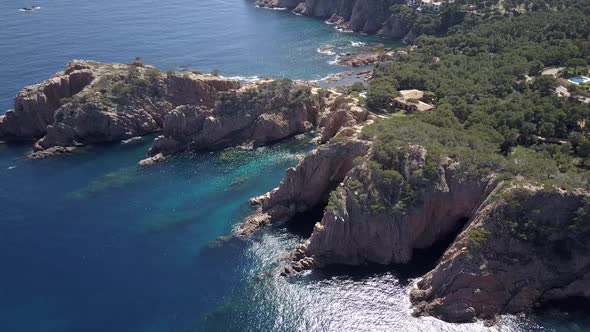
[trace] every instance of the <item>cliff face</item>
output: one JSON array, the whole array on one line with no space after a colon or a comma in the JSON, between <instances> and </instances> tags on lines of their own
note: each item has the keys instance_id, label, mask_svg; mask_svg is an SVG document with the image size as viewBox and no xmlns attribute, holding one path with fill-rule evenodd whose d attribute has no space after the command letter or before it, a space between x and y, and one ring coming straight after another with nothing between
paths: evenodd
<instances>
[{"instance_id":1,"label":"cliff face","mask_svg":"<svg viewBox=\"0 0 590 332\"><path fill-rule=\"evenodd\" d=\"M325 204L327 197L332 189L343 180L346 175L354 165L354 159L365 154L369 148L367 142L353 139L320 147L306 157L294 168L288 169L284 178L279 187L268 193L251 200L260 207L257 212L245 220L239 227L237 231L240 235L250 234L262 226L276 221L287 221L298 213L305 212L319 205Z\"/></svg>"},{"instance_id":2,"label":"cliff face","mask_svg":"<svg viewBox=\"0 0 590 332\"><path fill-rule=\"evenodd\" d=\"M188 72L176 73L164 73L152 67L140 65L104 64L88 61L74 61L67 65L65 71L57 74L45 82L23 89L15 99L15 108L0 119L0 140L39 139L35 145L32 157L43 157L54 154L71 151L74 147L87 144L122 140L160 130L163 125L165 115L178 106L188 104L203 107L213 107L219 91L240 88L239 82L216 77Z\"/></svg>"},{"instance_id":3,"label":"cliff face","mask_svg":"<svg viewBox=\"0 0 590 332\"><path fill-rule=\"evenodd\" d=\"M330 22L338 24L340 28L357 32L374 33L378 33L385 37L402 39L409 32L410 27L402 26L405 22L392 15L390 9L392 5L403 3L403 1L397 0L258 0L257 5L262 7L275 8L287 8L292 10L297 14L328 19L328 17Z\"/></svg>"},{"instance_id":4,"label":"cliff face","mask_svg":"<svg viewBox=\"0 0 590 332\"><path fill-rule=\"evenodd\" d=\"M254 147L265 145L301 133L317 130L319 143L326 143L336 136L351 136L368 120L368 111L359 105L358 100L330 92L323 92L304 83L285 80L279 80L253 84L234 91L230 91L220 94L213 109L190 106L180 106L165 116L163 135L157 138L148 152L149 157L139 163L143 165L148 165L161 160L171 154L187 150L214 150L239 145Z\"/></svg>"},{"instance_id":5,"label":"cliff face","mask_svg":"<svg viewBox=\"0 0 590 332\"><path fill-rule=\"evenodd\" d=\"M264 83L259 85L229 92L220 95L214 108L210 110L195 107L183 106L177 108L165 116L163 135L157 138L147 155L154 156L160 154L167 155L184 150L213 150L241 144L248 144L255 147L286 138L296 134L306 132L316 125L321 106L319 95L311 93L311 88L291 81L284 80Z\"/></svg>"},{"instance_id":6,"label":"cliff face","mask_svg":"<svg viewBox=\"0 0 590 332\"><path fill-rule=\"evenodd\" d=\"M402 166L408 173L402 178L393 180L373 169L366 163L355 168L348 176L346 181L334 192L321 223L316 226L306 248L306 256L311 257L316 268L331 264L362 265L368 263L389 264L410 262L414 249L428 248L440 239L445 238L460 226L464 219L472 216L493 185L493 181L487 180L470 179L464 175L459 164L450 161L439 168L438 178L422 189L417 189L413 195L419 195L411 202L402 202L409 189L395 190L407 186L417 174L423 171L426 152L423 148L415 146L411 148L403 159L406 165Z\"/></svg>"},{"instance_id":7,"label":"cliff face","mask_svg":"<svg viewBox=\"0 0 590 332\"><path fill-rule=\"evenodd\" d=\"M336 264L352 265L410 263L415 249L427 249L450 235L458 234L432 271L428 272L411 293L416 315L431 315L450 322L468 322L477 318L490 319L499 314L525 312L545 303L572 298L590 298L590 194L578 190L568 191L529 184L521 180L501 183L492 176L485 176L448 158L439 159L435 165L428 158L428 150L417 145L400 148L393 159L395 171L375 164L369 142L354 139L343 143L327 145L307 157L295 168L289 170L279 188L254 200L261 208L241 227L242 234L247 234L260 226L276 221L287 221L297 213L310 210L314 206L327 204L322 221L316 224L312 235L292 253L286 273ZM330 199L326 202L325 196L331 190Z\"/></svg>"},{"instance_id":8,"label":"cliff face","mask_svg":"<svg viewBox=\"0 0 590 332\"><path fill-rule=\"evenodd\" d=\"M325 143L335 136L351 136L359 130L353 127L363 123L368 119L368 111L355 99L342 96L338 93L318 89L308 83L285 80L268 80L243 86L237 81L195 72L162 72L155 68L141 64L104 64L88 61L73 61L61 72L43 83L23 89L15 98L15 109L0 118L0 140L36 140L31 158L40 158L73 151L80 146L104 142L123 141L157 131L164 131L155 141L142 165L154 163L171 154L187 150L213 150L239 145L254 147L263 145L305 132L317 129L320 143Z\"/></svg>"},{"instance_id":9,"label":"cliff face","mask_svg":"<svg viewBox=\"0 0 590 332\"><path fill-rule=\"evenodd\" d=\"M412 28L414 24L414 20L410 17L400 13L392 14L383 24L381 29L378 33L379 35L387 38L396 39L401 39L409 43L413 43L416 37L416 35L412 32Z\"/></svg>"},{"instance_id":10,"label":"cliff face","mask_svg":"<svg viewBox=\"0 0 590 332\"><path fill-rule=\"evenodd\" d=\"M549 191L528 185L516 185L498 189L495 194L490 196L478 211L467 228L446 252L435 269L428 273L411 295L417 313L436 316L448 321L463 322L477 318L493 318L494 314L526 312L538 305L555 300L562 300L570 298L590 298L590 259L589 251L590 225L588 195L581 192Z\"/></svg>"},{"instance_id":11,"label":"cliff face","mask_svg":"<svg viewBox=\"0 0 590 332\"><path fill-rule=\"evenodd\" d=\"M0 139L9 141L14 140L21 140L36 139L45 135L47 126L53 123L55 111L61 107L61 99L71 97L79 93L95 79L94 73L88 67L81 64L70 64L64 72L60 72L45 82L25 88L17 94L14 103L14 109L7 112L4 116L0 116Z\"/></svg>"}]
</instances>

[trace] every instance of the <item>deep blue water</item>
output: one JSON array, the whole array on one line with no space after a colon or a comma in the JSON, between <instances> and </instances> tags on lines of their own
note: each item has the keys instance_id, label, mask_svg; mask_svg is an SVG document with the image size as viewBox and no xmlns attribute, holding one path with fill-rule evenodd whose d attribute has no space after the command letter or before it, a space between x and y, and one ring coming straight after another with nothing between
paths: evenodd
<instances>
[{"instance_id":1,"label":"deep blue water","mask_svg":"<svg viewBox=\"0 0 590 332\"><path fill-rule=\"evenodd\" d=\"M232 150L215 153L181 155L149 169L137 169L136 164L150 145L150 138L137 145L110 144L90 148L78 155L35 161L23 159L31 145L0 145L0 331L21 332L84 331L137 332L192 331L485 331L483 324L455 325L428 318L411 318L407 293L413 283L397 270L314 273L290 281L278 276L276 270L281 259L301 238L280 227L265 230L249 242L226 238L234 224L249 213L248 199L276 187L288 166L293 166L310 147L305 137L251 152ZM347 48L352 41L372 42L377 38L338 33L320 21L253 7L251 0L195 0L77 1L69 0L9 1L0 1L0 109L10 108L12 97L21 87L47 78L73 57L115 62L130 61L139 54L145 61L165 69L187 67L207 71L218 68L227 76L268 76L316 79L343 69L329 64L332 57L317 53L317 48L328 43ZM584 314L505 317L500 326L501 331L585 331L590 325ZM18 12L17 7L39 5L41 10L30 13Z\"/></svg>"},{"instance_id":2,"label":"deep blue water","mask_svg":"<svg viewBox=\"0 0 590 332\"><path fill-rule=\"evenodd\" d=\"M111 0L92 1L81 0L1 0L0 5L0 53L0 110L12 108L12 98L23 86L43 80L61 69L70 59L89 59L104 62L132 62L136 56L142 56L144 62L166 69L189 68L207 72L218 68L224 76L260 76L287 77L295 79L318 79L346 69L328 64L334 57L317 53L317 49L326 43L349 48L351 41L384 42L379 38L340 33L318 20L295 16L285 11L267 10L255 8L252 0L137 0L133 1ZM40 5L40 10L26 13L18 11L18 7Z\"/></svg>"}]
</instances>

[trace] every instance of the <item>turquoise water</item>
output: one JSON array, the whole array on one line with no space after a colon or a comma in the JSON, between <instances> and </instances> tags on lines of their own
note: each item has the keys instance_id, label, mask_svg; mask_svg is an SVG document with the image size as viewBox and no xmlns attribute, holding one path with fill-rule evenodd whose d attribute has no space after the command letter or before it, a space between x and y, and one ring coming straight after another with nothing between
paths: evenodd
<instances>
[{"instance_id":1,"label":"turquoise water","mask_svg":"<svg viewBox=\"0 0 590 332\"><path fill-rule=\"evenodd\" d=\"M306 232L272 226L248 242L227 237L234 225L251 211L246 201L277 186L287 167L293 166L310 147L305 137L251 152L232 150L215 153L181 155L148 169L137 169L136 162L144 156L151 139L135 145L110 144L89 148L78 155L35 161L23 159L31 145L0 145L0 331L20 332L85 331L137 332L242 331L485 331L483 324L455 325L428 318L412 318L407 293L415 280L401 269L322 271L287 280L276 273L281 260ZM317 53L317 47L330 43L345 49L353 41L375 42L375 38L338 33L320 21L291 15L285 12L256 9L249 0L99 1L0 1L0 53L0 108L10 108L12 97L22 86L47 78L71 58L88 58L103 61L129 61L137 55L163 68L189 67L204 70L221 69L227 76L281 76L315 79L343 69L329 64L333 57ZM589 331L590 322L585 313L550 313L539 317L504 317L499 329L503 331ZM41 10L30 13L18 12L17 7L39 5Z\"/></svg>"}]
</instances>

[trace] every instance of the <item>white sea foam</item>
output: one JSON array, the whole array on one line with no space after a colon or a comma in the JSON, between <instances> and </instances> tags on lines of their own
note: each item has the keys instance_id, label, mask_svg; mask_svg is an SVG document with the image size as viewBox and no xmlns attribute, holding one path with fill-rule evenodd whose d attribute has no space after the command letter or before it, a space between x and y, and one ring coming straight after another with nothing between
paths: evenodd
<instances>
[{"instance_id":1,"label":"white sea foam","mask_svg":"<svg viewBox=\"0 0 590 332\"><path fill-rule=\"evenodd\" d=\"M262 79L258 76L233 76L229 77L221 76L224 78L232 80L236 80L244 82L254 82L259 81Z\"/></svg>"},{"instance_id":2,"label":"white sea foam","mask_svg":"<svg viewBox=\"0 0 590 332\"><path fill-rule=\"evenodd\" d=\"M366 46L366 43L362 42L359 42L351 41L351 45L354 47L361 47Z\"/></svg>"},{"instance_id":3,"label":"white sea foam","mask_svg":"<svg viewBox=\"0 0 590 332\"><path fill-rule=\"evenodd\" d=\"M353 33L354 31L349 29L345 29L339 26L336 26L336 30L342 33Z\"/></svg>"},{"instance_id":4,"label":"white sea foam","mask_svg":"<svg viewBox=\"0 0 590 332\"><path fill-rule=\"evenodd\" d=\"M18 11L23 12L32 12L38 10L42 9L41 8L40 6L33 6L35 7L25 8L19 8Z\"/></svg>"},{"instance_id":5,"label":"white sea foam","mask_svg":"<svg viewBox=\"0 0 590 332\"><path fill-rule=\"evenodd\" d=\"M255 7L263 9L272 10L277 10L281 11L288 10L288 8L282 7L275 7L275 8L260 6L256 5Z\"/></svg>"},{"instance_id":6,"label":"white sea foam","mask_svg":"<svg viewBox=\"0 0 590 332\"><path fill-rule=\"evenodd\" d=\"M332 50L334 49L329 49L323 50L320 48L318 48L317 51L318 53L326 55L333 55L337 54Z\"/></svg>"},{"instance_id":7,"label":"white sea foam","mask_svg":"<svg viewBox=\"0 0 590 332\"><path fill-rule=\"evenodd\" d=\"M336 65L338 64L341 57L339 56L341 55L336 55L334 59L328 62L331 65Z\"/></svg>"}]
</instances>

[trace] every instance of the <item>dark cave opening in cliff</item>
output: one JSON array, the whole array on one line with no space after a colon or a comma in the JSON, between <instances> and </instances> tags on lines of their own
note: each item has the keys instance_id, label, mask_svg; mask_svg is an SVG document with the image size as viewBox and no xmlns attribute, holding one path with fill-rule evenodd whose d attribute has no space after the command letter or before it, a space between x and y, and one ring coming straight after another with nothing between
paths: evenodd
<instances>
[{"instance_id":1,"label":"dark cave opening in cliff","mask_svg":"<svg viewBox=\"0 0 590 332\"><path fill-rule=\"evenodd\" d=\"M329 199L330 193L338 187L345 175L339 177L340 181L333 181L328 185L326 190L322 193L320 202L310 209L306 211L298 213L292 217L286 225L288 231L303 238L309 238L313 231L315 224L321 222Z\"/></svg>"},{"instance_id":2,"label":"dark cave opening in cliff","mask_svg":"<svg viewBox=\"0 0 590 332\"><path fill-rule=\"evenodd\" d=\"M447 250L453 243L457 237L463 230L470 218L465 217L457 220L452 229L445 234L442 234L437 241L427 248L418 248L414 249L411 261L403 265L397 266L395 270L405 277L412 278L422 276L436 267L437 264Z\"/></svg>"},{"instance_id":3,"label":"dark cave opening in cliff","mask_svg":"<svg viewBox=\"0 0 590 332\"><path fill-rule=\"evenodd\" d=\"M590 298L579 296L573 296L562 299L544 301L535 309L535 313L547 317L553 317L557 319L572 319L575 317L581 317L588 318L587 314L590 309Z\"/></svg>"},{"instance_id":4,"label":"dark cave opening in cliff","mask_svg":"<svg viewBox=\"0 0 590 332\"><path fill-rule=\"evenodd\" d=\"M287 223L286 227L288 231L304 238L309 238L313 231L314 226L316 222L320 222L324 214L325 204L318 204L313 208L307 211L297 214Z\"/></svg>"}]
</instances>

